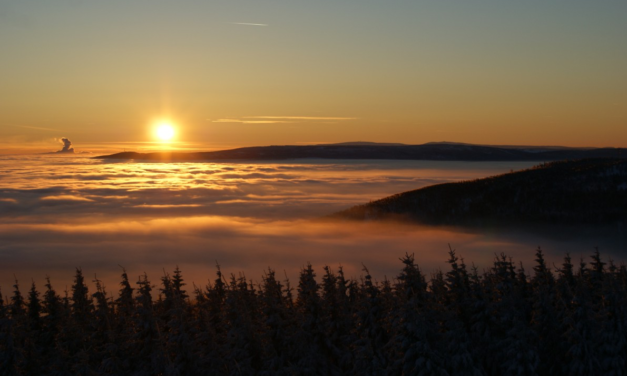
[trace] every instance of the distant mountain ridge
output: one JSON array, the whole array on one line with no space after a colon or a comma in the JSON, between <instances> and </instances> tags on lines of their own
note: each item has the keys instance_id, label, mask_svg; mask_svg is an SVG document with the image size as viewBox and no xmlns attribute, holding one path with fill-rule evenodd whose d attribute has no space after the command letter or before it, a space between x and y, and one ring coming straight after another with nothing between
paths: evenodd
<instances>
[{"instance_id":1,"label":"distant mountain ridge","mask_svg":"<svg viewBox=\"0 0 627 376\"><path fill-rule=\"evenodd\" d=\"M627 225L627 159L588 159L545 163L530 169L471 181L440 184L398 194L365 204L356 206L329 216L335 219L366 220L399 219L438 225L484 225L549 223L554 224L606 224L615 223Z\"/></svg>"},{"instance_id":2,"label":"distant mountain ridge","mask_svg":"<svg viewBox=\"0 0 627 376\"><path fill-rule=\"evenodd\" d=\"M206 152L170 152L148 153L126 152L96 157L102 159L118 159L172 162L197 161L243 160L278 160L311 158L330 159L372 159L395 160L440 160L463 161L550 161L568 159L597 158L613 158L627 155L626 150L619 148L592 148L528 147L499 147L452 143L430 143L419 145L389 144L381 144L362 142L350 143L295 146L294 145L248 147L226 150Z\"/></svg>"}]
</instances>

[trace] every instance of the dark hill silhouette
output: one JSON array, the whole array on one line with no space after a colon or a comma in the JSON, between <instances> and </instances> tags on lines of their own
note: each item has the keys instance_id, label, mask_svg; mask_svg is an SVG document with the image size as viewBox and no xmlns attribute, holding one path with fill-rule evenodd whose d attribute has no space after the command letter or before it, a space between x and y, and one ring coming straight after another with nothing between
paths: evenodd
<instances>
[{"instance_id":1,"label":"dark hill silhouette","mask_svg":"<svg viewBox=\"0 0 627 376\"><path fill-rule=\"evenodd\" d=\"M618 223L627 224L627 159L588 159L582 160L545 163L529 169L476 180L435 185L394 195L366 204L353 207L330 216L331 218L361 220L402 219L428 224L449 225L490 225L547 223L560 224L601 224Z\"/></svg>"},{"instance_id":2,"label":"dark hill silhouette","mask_svg":"<svg viewBox=\"0 0 627 376\"><path fill-rule=\"evenodd\" d=\"M373 159L396 160L444 160L467 161L550 161L568 159L597 158L612 158L622 155L627 155L623 149L611 148L600 148L594 149L584 148L528 147L502 147L449 143L429 143L420 145L382 144L358 142L354 143L296 146L291 145L250 147L208 152L170 152L146 153L126 152L96 157L102 159L116 159L158 161L168 162L236 160L278 160L312 158L331 159Z\"/></svg>"}]
</instances>

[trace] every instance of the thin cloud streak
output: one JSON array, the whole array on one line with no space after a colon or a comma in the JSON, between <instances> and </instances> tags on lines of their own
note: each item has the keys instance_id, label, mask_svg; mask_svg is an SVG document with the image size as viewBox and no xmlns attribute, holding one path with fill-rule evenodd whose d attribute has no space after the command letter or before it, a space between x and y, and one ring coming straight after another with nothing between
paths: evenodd
<instances>
[{"instance_id":1,"label":"thin cloud streak","mask_svg":"<svg viewBox=\"0 0 627 376\"><path fill-rule=\"evenodd\" d=\"M90 199L85 197L70 195L59 195L57 196L45 196L40 198L40 200L44 201L48 200L49 201L83 201L92 202L94 201Z\"/></svg>"},{"instance_id":2,"label":"thin cloud streak","mask_svg":"<svg viewBox=\"0 0 627 376\"><path fill-rule=\"evenodd\" d=\"M303 116L246 116L241 118L223 118L214 120L206 119L216 123L232 123L255 124L264 124L287 123L300 123L326 121L345 121L356 120L359 118L351 117L325 117Z\"/></svg>"},{"instance_id":3,"label":"thin cloud streak","mask_svg":"<svg viewBox=\"0 0 627 376\"><path fill-rule=\"evenodd\" d=\"M302 116L248 116L242 118L249 119L247 118L254 119L280 119L301 120L356 120L359 118L351 117L324 117Z\"/></svg>"},{"instance_id":4,"label":"thin cloud streak","mask_svg":"<svg viewBox=\"0 0 627 376\"><path fill-rule=\"evenodd\" d=\"M218 120L214 120L211 122L218 123L234 123L255 124L265 124L284 123L289 123L285 121L275 120L251 120L229 119L216 119Z\"/></svg>"},{"instance_id":5,"label":"thin cloud streak","mask_svg":"<svg viewBox=\"0 0 627 376\"><path fill-rule=\"evenodd\" d=\"M255 26L266 27L270 25L268 24L250 23L243 23L237 22L239 23L231 23L235 25L251 26Z\"/></svg>"}]
</instances>

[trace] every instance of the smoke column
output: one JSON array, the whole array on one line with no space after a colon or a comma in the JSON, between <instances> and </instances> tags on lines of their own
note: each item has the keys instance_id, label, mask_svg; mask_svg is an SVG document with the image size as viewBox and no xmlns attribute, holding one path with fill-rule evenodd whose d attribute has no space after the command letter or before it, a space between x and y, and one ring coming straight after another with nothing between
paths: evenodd
<instances>
[{"instance_id":1,"label":"smoke column","mask_svg":"<svg viewBox=\"0 0 627 376\"><path fill-rule=\"evenodd\" d=\"M62 150L59 150L58 153L74 153L74 148L71 147L72 143L68 138L63 137L62 139L61 137L61 142L63 143L63 147Z\"/></svg>"}]
</instances>

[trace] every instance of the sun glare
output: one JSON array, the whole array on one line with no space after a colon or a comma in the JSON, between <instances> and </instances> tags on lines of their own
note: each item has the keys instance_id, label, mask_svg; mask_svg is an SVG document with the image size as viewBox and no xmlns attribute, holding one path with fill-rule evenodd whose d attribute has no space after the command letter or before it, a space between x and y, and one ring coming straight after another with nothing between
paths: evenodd
<instances>
[{"instance_id":1,"label":"sun glare","mask_svg":"<svg viewBox=\"0 0 627 376\"><path fill-rule=\"evenodd\" d=\"M171 123L167 122L161 122L157 124L156 129L156 134L157 138L164 142L172 140L175 134L175 130L173 125Z\"/></svg>"}]
</instances>

